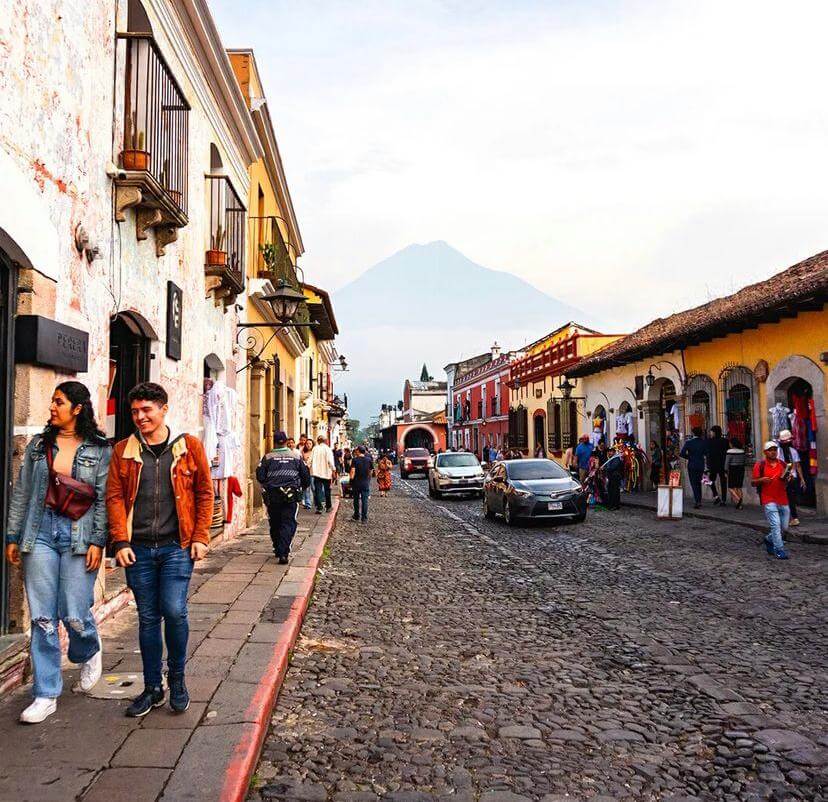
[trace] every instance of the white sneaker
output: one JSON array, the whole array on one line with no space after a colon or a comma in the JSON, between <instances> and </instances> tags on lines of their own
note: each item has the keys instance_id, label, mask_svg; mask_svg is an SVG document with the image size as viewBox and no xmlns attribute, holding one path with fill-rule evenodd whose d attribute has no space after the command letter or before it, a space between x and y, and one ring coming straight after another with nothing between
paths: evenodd
<instances>
[{"instance_id":1,"label":"white sneaker","mask_svg":"<svg viewBox=\"0 0 828 802\"><path fill-rule=\"evenodd\" d=\"M80 681L73 686L72 690L76 693L88 693L95 686L102 676L102 651L100 639L99 640L99 648L95 655L81 665Z\"/></svg>"},{"instance_id":2,"label":"white sneaker","mask_svg":"<svg viewBox=\"0 0 828 802\"><path fill-rule=\"evenodd\" d=\"M798 518L794 518L790 519L789 524L791 526L799 526L800 522Z\"/></svg>"},{"instance_id":3,"label":"white sneaker","mask_svg":"<svg viewBox=\"0 0 828 802\"><path fill-rule=\"evenodd\" d=\"M56 712L57 706L56 699L52 698L38 697L19 715L19 722L27 724L33 724L42 722L49 716Z\"/></svg>"}]
</instances>

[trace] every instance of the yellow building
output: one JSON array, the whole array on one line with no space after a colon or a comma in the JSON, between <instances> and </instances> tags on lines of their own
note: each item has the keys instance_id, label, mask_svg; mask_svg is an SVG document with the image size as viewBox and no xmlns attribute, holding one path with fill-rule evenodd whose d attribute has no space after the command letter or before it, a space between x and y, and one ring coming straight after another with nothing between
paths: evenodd
<instances>
[{"instance_id":1,"label":"yellow building","mask_svg":"<svg viewBox=\"0 0 828 802\"><path fill-rule=\"evenodd\" d=\"M512 446L531 456L541 453L550 457L560 459L564 451L575 442L582 427L578 417L584 414L572 396L577 397L580 391L576 382L573 388L560 387L569 369L585 357L618 339L620 335L607 335L599 333L574 322L569 322L524 348L524 355L512 363L510 374L510 437Z\"/></svg>"},{"instance_id":2,"label":"yellow building","mask_svg":"<svg viewBox=\"0 0 828 802\"><path fill-rule=\"evenodd\" d=\"M297 275L297 260L304 250L266 99L252 50L233 50L228 52L237 80L246 101L265 154L250 167L250 185L248 203L248 256L246 272L247 296L243 320L249 323L274 324L279 321L265 297L273 293L282 280L298 291L301 285ZM247 497L254 510L261 512L261 496L254 480L255 468L261 458L273 445L273 434L280 429L297 438L300 432L299 403L302 360L308 346L310 336L308 328L242 328L237 341L246 354L244 365L248 390L247 435L245 449L250 478L248 482ZM307 321L307 310L302 309L296 322Z\"/></svg>"},{"instance_id":3,"label":"yellow building","mask_svg":"<svg viewBox=\"0 0 828 802\"><path fill-rule=\"evenodd\" d=\"M828 355L828 316L824 307L828 296L828 252L824 252L736 293L653 322L581 362L567 374L582 381L588 411L605 399L611 408L630 395L636 398L640 427L638 439L646 449L653 440L670 451L670 441L681 443L695 425L707 431L715 424L744 444L750 463L761 456L763 443L784 428L792 430L806 476L806 490L799 495L799 505L828 513L828 424L825 407ZM746 501L759 502L745 479Z\"/></svg>"}]
</instances>

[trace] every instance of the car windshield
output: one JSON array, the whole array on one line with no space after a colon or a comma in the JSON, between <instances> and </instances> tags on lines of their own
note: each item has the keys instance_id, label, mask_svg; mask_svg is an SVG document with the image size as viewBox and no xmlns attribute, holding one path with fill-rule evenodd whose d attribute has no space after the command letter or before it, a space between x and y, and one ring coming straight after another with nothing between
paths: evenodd
<instances>
[{"instance_id":1,"label":"car windshield","mask_svg":"<svg viewBox=\"0 0 828 802\"><path fill-rule=\"evenodd\" d=\"M429 457L429 452L425 449L409 449L405 451L405 456L410 457Z\"/></svg>"},{"instance_id":2,"label":"car windshield","mask_svg":"<svg viewBox=\"0 0 828 802\"><path fill-rule=\"evenodd\" d=\"M472 454L448 454L439 456L438 463L438 467L450 467L454 468L463 467L475 467L479 465L477 458Z\"/></svg>"},{"instance_id":3,"label":"car windshield","mask_svg":"<svg viewBox=\"0 0 828 802\"><path fill-rule=\"evenodd\" d=\"M528 460L524 461L516 461L508 465L508 474L510 479L521 481L525 480L548 479L556 479L565 478L569 475L563 468L553 461L549 460Z\"/></svg>"}]
</instances>

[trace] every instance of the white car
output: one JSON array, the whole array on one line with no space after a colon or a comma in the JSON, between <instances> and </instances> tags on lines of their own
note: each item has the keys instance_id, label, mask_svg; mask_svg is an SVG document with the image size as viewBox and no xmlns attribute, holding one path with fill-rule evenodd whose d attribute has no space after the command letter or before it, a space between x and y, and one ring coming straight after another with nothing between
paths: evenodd
<instances>
[{"instance_id":1,"label":"white car","mask_svg":"<svg viewBox=\"0 0 828 802\"><path fill-rule=\"evenodd\" d=\"M454 453L450 452L436 455L428 473L429 495L434 498L440 498L445 494L470 494L481 496L483 491L484 473L477 456L471 453Z\"/></svg>"}]
</instances>

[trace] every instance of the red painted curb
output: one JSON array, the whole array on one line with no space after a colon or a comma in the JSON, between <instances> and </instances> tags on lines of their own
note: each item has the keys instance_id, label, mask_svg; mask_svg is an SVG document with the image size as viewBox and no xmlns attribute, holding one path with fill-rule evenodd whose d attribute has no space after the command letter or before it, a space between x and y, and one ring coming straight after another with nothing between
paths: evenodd
<instances>
[{"instance_id":1,"label":"red painted curb","mask_svg":"<svg viewBox=\"0 0 828 802\"><path fill-rule=\"evenodd\" d=\"M335 524L340 501L338 496L334 501L331 517L319 546L311 558L309 567L313 570L293 604L280 639L274 646L273 655L257 687L246 713L256 715L253 732L246 732L235 748L225 773L220 800L224 802L243 802L262 749L271 713L287 669L289 653L296 641L306 612L322 553Z\"/></svg>"}]
</instances>

